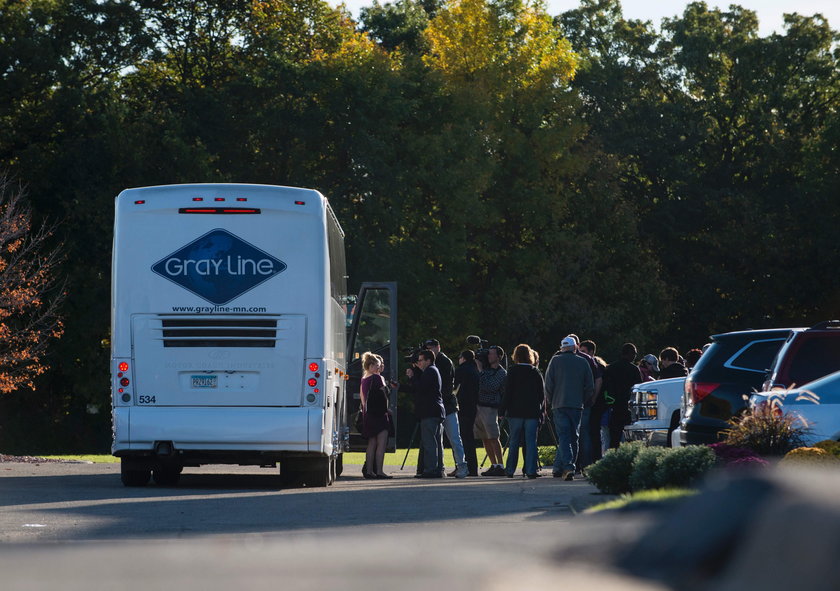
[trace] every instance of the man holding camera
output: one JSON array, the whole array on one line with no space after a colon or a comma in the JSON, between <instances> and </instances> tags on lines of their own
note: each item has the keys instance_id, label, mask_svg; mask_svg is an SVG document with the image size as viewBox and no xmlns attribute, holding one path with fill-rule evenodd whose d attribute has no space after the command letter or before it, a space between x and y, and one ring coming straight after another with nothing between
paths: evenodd
<instances>
[{"instance_id":1,"label":"man holding camera","mask_svg":"<svg viewBox=\"0 0 840 591\"><path fill-rule=\"evenodd\" d=\"M486 357L478 358L480 365L478 401L474 432L476 438L482 439L486 452L492 463L491 467L487 471L481 472L482 476L506 476L503 464L503 454L500 439L500 431L498 417L498 409L503 397L507 373L501 365L505 353L500 346L492 346L487 349Z\"/></svg>"},{"instance_id":2,"label":"man holding camera","mask_svg":"<svg viewBox=\"0 0 840 591\"><path fill-rule=\"evenodd\" d=\"M439 371L442 382L441 392L446 416L443 425L444 431L450 443L456 467L450 475L459 478L465 478L469 472L465 458L465 452L460 433L458 413L458 400L453 393L454 385L454 367L452 362L442 351L438 339L429 339L423 344L426 349L432 351L435 355L434 365Z\"/></svg>"},{"instance_id":3,"label":"man holding camera","mask_svg":"<svg viewBox=\"0 0 840 591\"><path fill-rule=\"evenodd\" d=\"M442 425L445 415L441 392L441 377L438 369L434 366L435 354L429 350L418 351L418 357L415 365L421 373L416 382L410 384L405 390L413 393L415 401L415 413L420 424L421 442L423 453L423 470L418 476L425 478L440 478L444 477L443 454ZM407 369L407 374L413 370Z\"/></svg>"}]
</instances>

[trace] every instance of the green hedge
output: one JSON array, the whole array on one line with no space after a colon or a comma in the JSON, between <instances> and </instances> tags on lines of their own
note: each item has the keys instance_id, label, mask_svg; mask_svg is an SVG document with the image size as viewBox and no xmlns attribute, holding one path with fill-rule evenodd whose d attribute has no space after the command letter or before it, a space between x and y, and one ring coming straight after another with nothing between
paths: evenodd
<instances>
[{"instance_id":1,"label":"green hedge","mask_svg":"<svg viewBox=\"0 0 840 591\"><path fill-rule=\"evenodd\" d=\"M634 491L664 488L693 486L715 465L716 459L714 451L705 446L689 446L677 448L647 447L641 442L622 443L619 448L608 451L604 457L586 470L586 476L601 492L611 494L621 494Z\"/></svg>"}]
</instances>

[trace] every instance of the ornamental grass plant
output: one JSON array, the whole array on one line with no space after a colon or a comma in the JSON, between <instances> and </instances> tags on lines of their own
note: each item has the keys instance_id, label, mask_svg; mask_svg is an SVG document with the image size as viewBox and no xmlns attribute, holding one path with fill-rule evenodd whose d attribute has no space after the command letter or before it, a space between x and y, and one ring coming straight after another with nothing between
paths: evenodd
<instances>
[{"instance_id":1,"label":"ornamental grass plant","mask_svg":"<svg viewBox=\"0 0 840 591\"><path fill-rule=\"evenodd\" d=\"M724 436L723 444L737 448L746 448L761 456L782 456L793 449L804 446L805 437L810 430L807 424L800 416L783 410L780 404L764 404L747 410L741 415L730 422L731 427L723 432Z\"/></svg>"}]
</instances>

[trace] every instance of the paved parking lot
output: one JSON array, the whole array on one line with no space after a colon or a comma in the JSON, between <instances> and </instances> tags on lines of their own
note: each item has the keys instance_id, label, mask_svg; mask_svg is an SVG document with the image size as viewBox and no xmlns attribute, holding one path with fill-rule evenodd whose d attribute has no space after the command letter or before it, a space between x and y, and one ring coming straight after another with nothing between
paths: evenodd
<instances>
[{"instance_id":1,"label":"paved parking lot","mask_svg":"<svg viewBox=\"0 0 840 591\"><path fill-rule=\"evenodd\" d=\"M285 587L321 589L340 582L343 587L419 589L445 584L447 589L494 588L536 582L560 569L584 582L595 574L557 561L557 549L575 533L572 500L595 490L585 481L566 482L548 477L534 480L496 478L416 480L408 469L388 481L362 479L359 466L348 466L342 479L327 489L283 489L274 470L247 467L213 466L186 469L179 487L123 488L117 464L0 464L0 542L4 544L0 559L5 589L59 588L66 589L162 588L215 589L237 585L249 588ZM626 580L618 579L622 589L628 589Z\"/></svg>"}]
</instances>

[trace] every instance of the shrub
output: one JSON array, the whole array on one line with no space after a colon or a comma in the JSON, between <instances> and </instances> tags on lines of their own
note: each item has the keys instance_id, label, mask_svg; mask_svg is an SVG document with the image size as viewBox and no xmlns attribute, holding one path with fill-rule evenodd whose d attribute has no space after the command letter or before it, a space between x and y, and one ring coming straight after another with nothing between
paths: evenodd
<instances>
[{"instance_id":1,"label":"shrub","mask_svg":"<svg viewBox=\"0 0 840 591\"><path fill-rule=\"evenodd\" d=\"M729 462L725 465L727 469L735 469L746 468L750 469L755 468L764 468L769 466L769 461L754 455L739 458Z\"/></svg>"},{"instance_id":2,"label":"shrub","mask_svg":"<svg viewBox=\"0 0 840 591\"><path fill-rule=\"evenodd\" d=\"M728 466L735 462L743 459L758 458L757 454L751 449L743 447L734 447L725 443L716 443L708 446L715 454L718 464L724 466Z\"/></svg>"},{"instance_id":3,"label":"shrub","mask_svg":"<svg viewBox=\"0 0 840 591\"><path fill-rule=\"evenodd\" d=\"M815 447L801 447L790 451L781 460L780 465L817 465L822 466L831 465L840 466L840 459L823 449Z\"/></svg>"},{"instance_id":4,"label":"shrub","mask_svg":"<svg viewBox=\"0 0 840 591\"><path fill-rule=\"evenodd\" d=\"M657 447L648 447L639 451L634 461L633 468L629 478L629 486L632 491L637 491L655 489L666 485L659 481L658 468L662 457L667 454L672 452L673 448Z\"/></svg>"},{"instance_id":5,"label":"shrub","mask_svg":"<svg viewBox=\"0 0 840 591\"><path fill-rule=\"evenodd\" d=\"M556 446L538 446L538 460L540 465L545 467L554 465L553 464L556 452Z\"/></svg>"},{"instance_id":6,"label":"shrub","mask_svg":"<svg viewBox=\"0 0 840 591\"><path fill-rule=\"evenodd\" d=\"M750 409L730 422L732 426L723 432L725 436L724 443L730 446L747 448L762 456L781 456L793 449L804 445L804 437L808 431L807 425L798 415L782 412L779 405L765 404L753 409Z\"/></svg>"},{"instance_id":7,"label":"shrub","mask_svg":"<svg viewBox=\"0 0 840 591\"><path fill-rule=\"evenodd\" d=\"M822 449L828 453L836 457L840 457L840 442L832 440L824 440L814 444L813 447L817 448Z\"/></svg>"},{"instance_id":8,"label":"shrub","mask_svg":"<svg viewBox=\"0 0 840 591\"><path fill-rule=\"evenodd\" d=\"M638 442L623 443L616 449L610 449L601 460L585 469L585 473L590 482L602 492L610 494L620 494L630 491L629 479L633 470L633 466L636 456L644 447L644 442Z\"/></svg>"},{"instance_id":9,"label":"shrub","mask_svg":"<svg viewBox=\"0 0 840 591\"><path fill-rule=\"evenodd\" d=\"M660 459L657 470L657 479L666 487L690 487L708 472L717 463L714 451L706 446L699 445L674 448L670 453L663 455Z\"/></svg>"}]
</instances>

